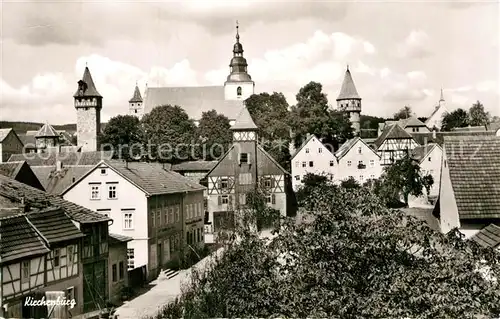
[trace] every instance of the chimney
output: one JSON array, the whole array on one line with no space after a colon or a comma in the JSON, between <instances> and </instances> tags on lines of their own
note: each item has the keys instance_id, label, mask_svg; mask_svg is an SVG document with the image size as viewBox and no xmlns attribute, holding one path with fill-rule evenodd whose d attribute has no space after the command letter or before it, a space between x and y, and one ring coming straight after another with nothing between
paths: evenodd
<instances>
[{"instance_id":1,"label":"chimney","mask_svg":"<svg viewBox=\"0 0 500 319\"><path fill-rule=\"evenodd\" d=\"M61 171L61 170L63 166L62 162L59 160L56 162L56 171Z\"/></svg>"},{"instance_id":2,"label":"chimney","mask_svg":"<svg viewBox=\"0 0 500 319\"><path fill-rule=\"evenodd\" d=\"M433 129L432 133L432 137L435 141L436 137L436 129Z\"/></svg>"}]
</instances>

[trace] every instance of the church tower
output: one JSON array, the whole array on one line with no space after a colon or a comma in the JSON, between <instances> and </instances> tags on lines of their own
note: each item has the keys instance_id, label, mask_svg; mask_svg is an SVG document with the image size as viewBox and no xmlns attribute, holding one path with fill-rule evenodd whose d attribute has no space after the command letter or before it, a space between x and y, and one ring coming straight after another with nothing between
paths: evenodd
<instances>
[{"instance_id":1,"label":"church tower","mask_svg":"<svg viewBox=\"0 0 500 319\"><path fill-rule=\"evenodd\" d=\"M90 71L86 65L82 79L78 83L78 88L74 96L74 103L77 113L77 146L81 147L81 152L92 151L97 151L99 146L98 141L98 135L101 131L100 120L100 112L102 108L102 97L97 90L94 83Z\"/></svg>"},{"instance_id":2,"label":"church tower","mask_svg":"<svg viewBox=\"0 0 500 319\"><path fill-rule=\"evenodd\" d=\"M248 65L246 60L243 56L243 47L239 40L240 39L239 32L239 27L237 23L236 30L236 42L233 47L233 57L230 63L230 72L224 85L225 96L225 100L244 100L251 96L254 92L255 83L252 80L247 69Z\"/></svg>"},{"instance_id":3,"label":"church tower","mask_svg":"<svg viewBox=\"0 0 500 319\"><path fill-rule=\"evenodd\" d=\"M143 104L143 100L139 89L136 82L136 84L135 89L132 97L129 101L129 114L138 117L140 120L144 113Z\"/></svg>"},{"instance_id":4,"label":"church tower","mask_svg":"<svg viewBox=\"0 0 500 319\"><path fill-rule=\"evenodd\" d=\"M346 70L340 93L337 99L337 105L339 109L349 114L350 120L354 129L354 134L359 135L360 133L360 123L361 103L361 99L357 91L353 80L348 65Z\"/></svg>"}]
</instances>

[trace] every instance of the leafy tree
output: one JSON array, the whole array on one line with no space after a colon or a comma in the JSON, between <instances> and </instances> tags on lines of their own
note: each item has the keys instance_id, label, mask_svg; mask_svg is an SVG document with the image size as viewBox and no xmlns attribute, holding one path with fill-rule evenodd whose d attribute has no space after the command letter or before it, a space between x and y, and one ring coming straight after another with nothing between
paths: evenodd
<instances>
[{"instance_id":1,"label":"leafy tree","mask_svg":"<svg viewBox=\"0 0 500 319\"><path fill-rule=\"evenodd\" d=\"M232 133L230 129L231 125L229 120L226 116L219 114L214 110L211 110L207 112L203 112L196 131L196 135L200 138L200 146L199 151L204 160L215 160L222 156L228 149L232 142Z\"/></svg>"},{"instance_id":2,"label":"leafy tree","mask_svg":"<svg viewBox=\"0 0 500 319\"><path fill-rule=\"evenodd\" d=\"M296 195L298 203L303 205L305 200L308 199L312 191L313 190L318 187L326 187L330 185L330 180L326 174L316 174L308 173L302 178L302 183L297 190Z\"/></svg>"},{"instance_id":3,"label":"leafy tree","mask_svg":"<svg viewBox=\"0 0 500 319\"><path fill-rule=\"evenodd\" d=\"M413 113L412 109L408 106L404 106L404 107L397 111L393 116L394 120L406 119L411 117Z\"/></svg>"},{"instance_id":4,"label":"leafy tree","mask_svg":"<svg viewBox=\"0 0 500 319\"><path fill-rule=\"evenodd\" d=\"M163 162L177 162L190 159L194 157L195 145L195 138L196 127L194 123L180 106L162 105L156 107L142 118L142 123L148 144L149 160L155 160Z\"/></svg>"},{"instance_id":5,"label":"leafy tree","mask_svg":"<svg viewBox=\"0 0 500 319\"><path fill-rule=\"evenodd\" d=\"M490 116L488 112L485 111L483 104L479 101L477 101L469 110L469 122L471 126L487 126L489 123Z\"/></svg>"},{"instance_id":6,"label":"leafy tree","mask_svg":"<svg viewBox=\"0 0 500 319\"><path fill-rule=\"evenodd\" d=\"M265 93L255 94L246 99L245 104L254 121L258 128L258 133L264 148L281 165L286 169L290 171L290 154L289 150L290 138L289 112L288 110L289 106L284 95L281 93L274 92L271 94Z\"/></svg>"},{"instance_id":7,"label":"leafy tree","mask_svg":"<svg viewBox=\"0 0 500 319\"><path fill-rule=\"evenodd\" d=\"M348 189L357 189L361 188L361 186L352 176L347 179L342 181L341 182L340 186L343 188Z\"/></svg>"},{"instance_id":8,"label":"leafy tree","mask_svg":"<svg viewBox=\"0 0 500 319\"><path fill-rule=\"evenodd\" d=\"M445 113L443 116L442 122L442 126L441 130L444 131L450 131L454 128L467 127L469 124L469 117L466 111L460 108L450 113Z\"/></svg>"},{"instance_id":9,"label":"leafy tree","mask_svg":"<svg viewBox=\"0 0 500 319\"><path fill-rule=\"evenodd\" d=\"M111 118L105 127L104 131L99 139L101 146L104 150L114 150L113 157L128 160L135 158L141 157L144 150L144 135L138 118L131 115L118 115L118 116Z\"/></svg>"},{"instance_id":10,"label":"leafy tree","mask_svg":"<svg viewBox=\"0 0 500 319\"><path fill-rule=\"evenodd\" d=\"M429 189L432 185L433 182L432 177L428 178L424 178L421 173L419 165L407 154L405 157L397 161L391 165L384 168L384 171L382 175L383 183L385 184L387 197L398 198L402 196L405 205L408 206L408 198L410 194L417 197L423 195L423 189Z\"/></svg>"},{"instance_id":11,"label":"leafy tree","mask_svg":"<svg viewBox=\"0 0 500 319\"><path fill-rule=\"evenodd\" d=\"M334 148L353 137L353 129L347 113L329 109L327 95L322 92L322 84L315 82L310 82L299 90L299 92L296 96L297 104L291 108L291 115L290 122L293 129L294 139L294 144L296 148L300 147L308 134L314 134L326 143L331 143Z\"/></svg>"},{"instance_id":12,"label":"leafy tree","mask_svg":"<svg viewBox=\"0 0 500 319\"><path fill-rule=\"evenodd\" d=\"M307 223L297 223L292 220L284 220L273 239L264 239L248 229L237 229L237 240L226 241L223 252L202 270L193 270L191 281L179 299L165 308L156 318L164 318L276 317L361 318L471 318L481 315L491 318L500 315L500 286L498 280L489 280L479 269L489 269L492 279L500 277L500 255L490 249L483 249L471 241L464 242L455 230L446 235L437 233L421 221L400 211L386 209L374 194L365 188L352 190L318 187L309 197L314 219Z\"/></svg>"}]
</instances>

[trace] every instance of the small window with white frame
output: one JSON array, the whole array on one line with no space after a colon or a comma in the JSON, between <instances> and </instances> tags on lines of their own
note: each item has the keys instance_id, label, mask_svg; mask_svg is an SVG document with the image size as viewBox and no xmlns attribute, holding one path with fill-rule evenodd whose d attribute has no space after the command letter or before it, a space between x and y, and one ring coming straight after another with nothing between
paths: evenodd
<instances>
[{"instance_id":1,"label":"small window with white frame","mask_svg":"<svg viewBox=\"0 0 500 319\"><path fill-rule=\"evenodd\" d=\"M370 160L370 167L374 167L375 165L375 160Z\"/></svg>"},{"instance_id":2,"label":"small window with white frame","mask_svg":"<svg viewBox=\"0 0 500 319\"><path fill-rule=\"evenodd\" d=\"M320 148L322 147L318 148L318 153L322 153L322 148Z\"/></svg>"},{"instance_id":3,"label":"small window with white frame","mask_svg":"<svg viewBox=\"0 0 500 319\"><path fill-rule=\"evenodd\" d=\"M134 225L133 224L133 215L134 211L132 210L122 210L123 218L123 229L125 230L129 230L133 229ZM154 213L153 215L153 221L155 217L156 217Z\"/></svg>"},{"instance_id":4,"label":"small window with white frame","mask_svg":"<svg viewBox=\"0 0 500 319\"><path fill-rule=\"evenodd\" d=\"M229 200L228 195L223 195L221 201L222 199L222 204L228 204Z\"/></svg>"},{"instance_id":5,"label":"small window with white frame","mask_svg":"<svg viewBox=\"0 0 500 319\"><path fill-rule=\"evenodd\" d=\"M349 160L348 162L347 160L347 166L351 166L352 164L353 163Z\"/></svg>"},{"instance_id":6,"label":"small window with white frame","mask_svg":"<svg viewBox=\"0 0 500 319\"><path fill-rule=\"evenodd\" d=\"M100 175L107 175L107 169L105 168L101 168L100 171Z\"/></svg>"},{"instance_id":7,"label":"small window with white frame","mask_svg":"<svg viewBox=\"0 0 500 319\"><path fill-rule=\"evenodd\" d=\"M309 148L306 148L305 151L305 153L309 153Z\"/></svg>"},{"instance_id":8,"label":"small window with white frame","mask_svg":"<svg viewBox=\"0 0 500 319\"><path fill-rule=\"evenodd\" d=\"M111 183L107 185L108 187L108 199L117 199L117 184L115 183Z\"/></svg>"},{"instance_id":9,"label":"small window with white frame","mask_svg":"<svg viewBox=\"0 0 500 319\"><path fill-rule=\"evenodd\" d=\"M334 165L334 161L332 160L330 160L329 164L332 168Z\"/></svg>"},{"instance_id":10,"label":"small window with white frame","mask_svg":"<svg viewBox=\"0 0 500 319\"><path fill-rule=\"evenodd\" d=\"M307 166L307 162L303 161L302 163L302 167L306 167Z\"/></svg>"},{"instance_id":11,"label":"small window with white frame","mask_svg":"<svg viewBox=\"0 0 500 319\"><path fill-rule=\"evenodd\" d=\"M127 251L128 269L134 269L135 267L135 259L134 248L128 248Z\"/></svg>"},{"instance_id":12,"label":"small window with white frame","mask_svg":"<svg viewBox=\"0 0 500 319\"><path fill-rule=\"evenodd\" d=\"M100 198L100 183L92 183L90 184L89 184L91 192L91 196L90 199L93 200L99 200Z\"/></svg>"},{"instance_id":13,"label":"small window with white frame","mask_svg":"<svg viewBox=\"0 0 500 319\"><path fill-rule=\"evenodd\" d=\"M362 154L362 147L360 147L362 146L358 147L358 154Z\"/></svg>"}]
</instances>

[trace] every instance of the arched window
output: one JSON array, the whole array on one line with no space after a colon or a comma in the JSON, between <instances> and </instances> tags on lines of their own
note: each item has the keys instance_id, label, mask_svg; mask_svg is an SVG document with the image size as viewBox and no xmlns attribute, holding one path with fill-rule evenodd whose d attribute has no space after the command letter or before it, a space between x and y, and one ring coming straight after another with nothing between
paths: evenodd
<instances>
[{"instance_id":1,"label":"arched window","mask_svg":"<svg viewBox=\"0 0 500 319\"><path fill-rule=\"evenodd\" d=\"M237 96L241 96L242 94L242 89L243 88L239 87L237 89Z\"/></svg>"}]
</instances>

